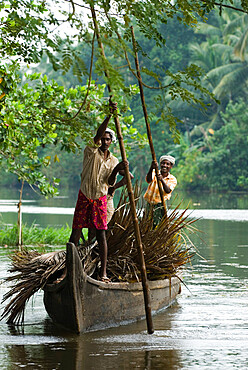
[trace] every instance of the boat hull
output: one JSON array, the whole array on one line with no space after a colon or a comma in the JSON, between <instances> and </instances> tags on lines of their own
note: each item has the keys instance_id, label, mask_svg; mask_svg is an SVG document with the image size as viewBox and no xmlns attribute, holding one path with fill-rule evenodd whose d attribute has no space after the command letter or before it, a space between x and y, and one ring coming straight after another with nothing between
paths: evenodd
<instances>
[{"instance_id":1,"label":"boat hull","mask_svg":"<svg viewBox=\"0 0 248 370\"><path fill-rule=\"evenodd\" d=\"M144 299L142 285L141 283L107 283L95 280L88 276L84 271L75 246L71 243L67 243L67 275L59 284L47 284L44 288L44 302L47 312L54 322L73 332L78 333L102 329L124 324L145 318ZM169 279L154 281L150 281L149 286L151 298L151 308L153 314L169 306L175 299L181 288L179 279L175 277Z\"/></svg>"}]
</instances>

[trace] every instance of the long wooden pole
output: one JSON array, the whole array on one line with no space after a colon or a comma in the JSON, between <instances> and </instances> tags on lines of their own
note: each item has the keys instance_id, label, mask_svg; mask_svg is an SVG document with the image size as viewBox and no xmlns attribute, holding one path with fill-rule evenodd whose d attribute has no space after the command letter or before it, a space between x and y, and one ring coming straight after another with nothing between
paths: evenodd
<instances>
[{"instance_id":1,"label":"long wooden pole","mask_svg":"<svg viewBox=\"0 0 248 370\"><path fill-rule=\"evenodd\" d=\"M134 229L139 256L141 277L143 290L145 307L147 326L147 330L150 335L154 332L152 320L151 307L150 290L148 284L146 269L143 250L141 237L137 215L136 210L134 195L133 193L131 180L129 172L129 168L125 168L125 174L127 181L127 186L129 198L131 212L133 220ZM122 134L119 120L118 115L115 115L114 118L116 129L118 139L122 158L123 162L127 160L124 144L123 138ZM104 61L106 58L98 27L95 10L93 6L91 6L91 11L98 43L100 51ZM109 73L105 65L105 74L108 80L109 78ZM111 100L111 93L112 95L111 87L108 82L108 88Z\"/></svg>"},{"instance_id":2,"label":"long wooden pole","mask_svg":"<svg viewBox=\"0 0 248 370\"><path fill-rule=\"evenodd\" d=\"M131 26L132 39L133 45L133 49L135 57L135 62L139 85L140 95L143 109L145 121L146 122L147 134L149 142L151 152L153 161L156 161L156 156L153 144L151 130L148 115L146 106L145 102L145 98L143 88L141 75L140 70L138 57L137 50L137 46L134 34L133 26ZM159 171L157 167L155 169L157 180L160 195L162 204L163 206L165 216L167 216L167 211L165 202L163 194L162 184L161 183L158 179Z\"/></svg>"}]
</instances>

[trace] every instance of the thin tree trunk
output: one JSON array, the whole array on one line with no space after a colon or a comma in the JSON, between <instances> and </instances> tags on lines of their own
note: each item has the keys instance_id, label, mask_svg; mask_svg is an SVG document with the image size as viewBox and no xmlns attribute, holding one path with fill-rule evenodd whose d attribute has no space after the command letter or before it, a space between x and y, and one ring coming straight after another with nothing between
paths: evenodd
<instances>
[{"instance_id":1,"label":"thin tree trunk","mask_svg":"<svg viewBox=\"0 0 248 370\"><path fill-rule=\"evenodd\" d=\"M129 197L131 213L132 215L135 234L138 249L140 264L140 270L141 274L145 306L147 326L148 333L151 334L154 332L152 320L151 309L151 305L150 292L148 284L146 269L143 250L141 237L138 220L136 212L136 208L135 203L131 180L128 168L125 168L125 174L127 181L127 186ZM114 118L117 134L119 142L122 159L123 161L127 160L121 129L119 119L117 115ZM99 47L102 56L106 61L106 58L100 36L95 11L93 6L91 6L91 11L98 43ZM105 66L105 74L108 80L109 78L109 72ZM108 83L108 88L111 100L112 93L110 85Z\"/></svg>"},{"instance_id":2,"label":"thin tree trunk","mask_svg":"<svg viewBox=\"0 0 248 370\"><path fill-rule=\"evenodd\" d=\"M18 208L18 220L17 224L18 230L18 237L17 246L18 246L20 250L20 248L22 245L22 207L21 209L22 203L22 198L24 183L24 181L22 181L22 183L20 191L20 196L19 201L17 206Z\"/></svg>"}]
</instances>

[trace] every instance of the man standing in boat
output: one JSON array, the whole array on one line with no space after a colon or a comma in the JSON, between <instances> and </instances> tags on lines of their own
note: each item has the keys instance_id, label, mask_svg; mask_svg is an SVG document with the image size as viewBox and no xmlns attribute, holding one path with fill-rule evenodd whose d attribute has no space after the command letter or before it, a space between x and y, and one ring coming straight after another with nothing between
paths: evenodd
<instances>
[{"instance_id":1,"label":"man standing in boat","mask_svg":"<svg viewBox=\"0 0 248 370\"><path fill-rule=\"evenodd\" d=\"M162 203L156 177L155 168L158 168L158 164L157 161L152 161L150 168L146 176L146 181L149 185L143 198L154 208L154 225L156 225L162 218L164 214L164 209L163 211ZM161 181L163 193L163 196L165 201L170 199L172 192L175 188L177 184L177 180L176 177L169 173L171 169L175 163L175 158L170 155L164 155L160 157L160 171L158 176L158 180Z\"/></svg>"},{"instance_id":2,"label":"man standing in boat","mask_svg":"<svg viewBox=\"0 0 248 370\"><path fill-rule=\"evenodd\" d=\"M124 175L124 170L128 165L128 161L123 161L119 163L118 159L109 151L110 144L115 140L115 135L113 131L107 127L112 114L117 114L117 103L110 103L110 109L111 115L108 116L99 127L92 143L86 147L84 151L83 168L81 175L81 183L77 203L75 208L71 235L69 241L77 245L81 236L82 228L94 229L99 248L101 264L100 274L99 278L104 281L108 281L106 272L107 258L107 244L105 232L107 229L107 196L109 187L115 184L117 173Z\"/></svg>"}]
</instances>

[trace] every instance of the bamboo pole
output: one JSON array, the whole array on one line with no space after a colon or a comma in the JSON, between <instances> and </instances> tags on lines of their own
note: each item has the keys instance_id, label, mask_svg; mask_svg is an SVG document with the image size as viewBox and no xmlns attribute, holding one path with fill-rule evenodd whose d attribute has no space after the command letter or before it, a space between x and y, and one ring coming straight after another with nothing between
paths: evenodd
<instances>
[{"instance_id":1,"label":"bamboo pole","mask_svg":"<svg viewBox=\"0 0 248 370\"><path fill-rule=\"evenodd\" d=\"M153 144L151 130L147 111L144 94L141 75L139 65L138 55L137 52L137 47L134 33L133 26L131 26L132 39L133 45L133 49L135 57L136 73L137 71L138 80L139 84L140 94L143 110L146 124L148 138L151 152L153 161L156 161L156 156ZM155 169L157 180L160 196L164 211L165 216L167 217L167 213L166 204L164 199L162 185L160 181L158 179L159 171L157 167Z\"/></svg>"},{"instance_id":2,"label":"bamboo pole","mask_svg":"<svg viewBox=\"0 0 248 370\"><path fill-rule=\"evenodd\" d=\"M133 220L134 229L138 250L143 291L144 297L145 310L146 314L147 328L148 333L151 334L154 332L152 320L151 307L150 290L148 284L146 269L143 250L141 237L138 220L137 216L134 196L132 188L131 178L129 173L129 169L127 166L125 169L125 174L127 181L127 186L129 198L131 212ZM127 160L121 129L119 120L118 115L115 115L114 118L116 129L118 139L122 158L123 162ZM91 11L94 24L94 27L97 38L99 48L102 56L105 61L106 58L102 42L100 36L94 6L91 6ZM105 75L109 80L109 73L105 65L104 69ZM110 101L112 96L111 86L107 84L110 97Z\"/></svg>"}]
</instances>

